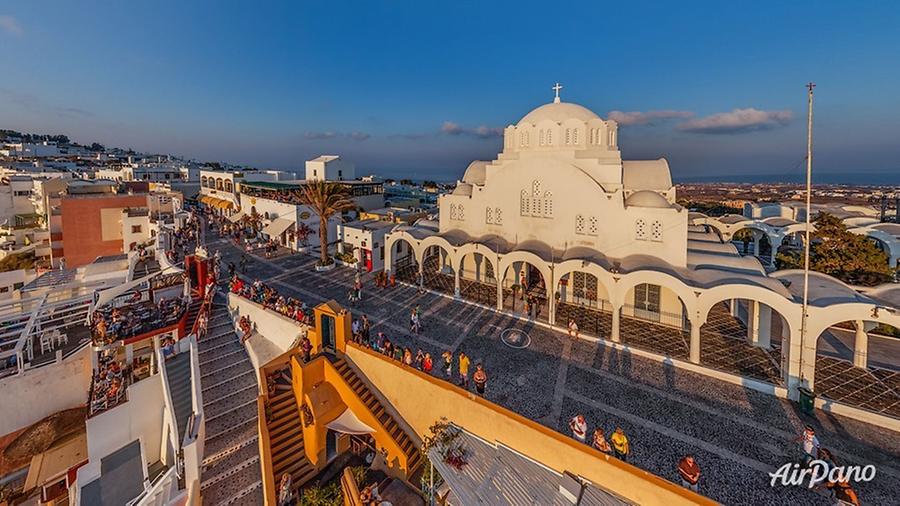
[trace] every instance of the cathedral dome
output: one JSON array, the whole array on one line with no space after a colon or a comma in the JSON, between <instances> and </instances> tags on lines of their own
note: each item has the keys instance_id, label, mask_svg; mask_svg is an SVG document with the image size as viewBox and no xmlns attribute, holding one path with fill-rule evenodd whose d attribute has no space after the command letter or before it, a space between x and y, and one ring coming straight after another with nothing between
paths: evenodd
<instances>
[{"instance_id":1,"label":"cathedral dome","mask_svg":"<svg viewBox=\"0 0 900 506\"><path fill-rule=\"evenodd\" d=\"M672 207L665 197L653 191L646 190L642 190L634 193L625 199L625 205L629 207L660 208L668 208Z\"/></svg>"},{"instance_id":2,"label":"cathedral dome","mask_svg":"<svg viewBox=\"0 0 900 506\"><path fill-rule=\"evenodd\" d=\"M553 102L538 107L527 114L519 121L518 125L525 123L536 124L545 120L550 120L554 122L559 123L569 119L575 119L584 122L594 119L601 119L598 115L586 108L577 104L564 102Z\"/></svg>"}]
</instances>

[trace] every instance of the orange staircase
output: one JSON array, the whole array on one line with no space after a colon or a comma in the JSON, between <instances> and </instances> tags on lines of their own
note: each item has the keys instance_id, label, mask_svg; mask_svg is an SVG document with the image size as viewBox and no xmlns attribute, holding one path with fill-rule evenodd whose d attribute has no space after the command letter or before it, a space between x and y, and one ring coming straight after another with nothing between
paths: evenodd
<instances>
[{"instance_id":1,"label":"orange staircase","mask_svg":"<svg viewBox=\"0 0 900 506\"><path fill-rule=\"evenodd\" d=\"M391 436L399 445L406 456L408 464L407 475L407 481L414 483L419 478L424 466L424 462L418 446L410 437L404 429L384 407L377 396L373 393L350 366L344 358L332 359L333 365L338 372L352 390L378 419Z\"/></svg>"},{"instance_id":2,"label":"orange staircase","mask_svg":"<svg viewBox=\"0 0 900 506\"><path fill-rule=\"evenodd\" d=\"M291 475L293 487L298 488L310 479L316 475L317 471L305 456L302 428L302 420L297 404L293 389L287 389L279 392L269 398L269 404L267 412L267 425L270 441L270 447L273 476L276 484L280 482L282 476L285 472Z\"/></svg>"}]
</instances>

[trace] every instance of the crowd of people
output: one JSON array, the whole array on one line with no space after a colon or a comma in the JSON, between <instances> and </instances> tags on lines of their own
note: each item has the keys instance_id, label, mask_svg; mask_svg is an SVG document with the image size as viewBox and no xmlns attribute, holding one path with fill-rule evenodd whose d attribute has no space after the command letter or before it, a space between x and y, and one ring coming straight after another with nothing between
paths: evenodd
<instances>
[{"instance_id":1,"label":"crowd of people","mask_svg":"<svg viewBox=\"0 0 900 506\"><path fill-rule=\"evenodd\" d=\"M117 307L106 306L93 311L91 319L91 331L93 342L97 345L106 345L120 339L125 339L177 323L187 310L187 305L182 298L162 298L156 303L144 303L138 304L141 300L141 292L135 292L128 301L133 305Z\"/></svg>"},{"instance_id":2,"label":"crowd of people","mask_svg":"<svg viewBox=\"0 0 900 506\"><path fill-rule=\"evenodd\" d=\"M114 354L99 356L98 366L93 375L93 387L91 391L91 413L98 412L115 406L125 397L126 381L130 372L115 359Z\"/></svg>"},{"instance_id":3,"label":"crowd of people","mask_svg":"<svg viewBox=\"0 0 900 506\"><path fill-rule=\"evenodd\" d=\"M798 463L802 468L809 468L816 462L824 462L829 471L839 465L832 452L821 446L814 429L811 425L806 425L804 430L790 442L798 445L799 454ZM602 426L595 428L591 438L591 446L602 453L613 456L625 462L631 453L631 444L623 429L617 426L607 440ZM694 455L689 454L682 457L675 467L682 486L699 493L701 469ZM859 504L858 499L848 480L826 480L820 487L833 499L843 501L838 504ZM587 444L589 427L583 414L577 414L568 423L574 439Z\"/></svg>"},{"instance_id":4,"label":"crowd of people","mask_svg":"<svg viewBox=\"0 0 900 506\"><path fill-rule=\"evenodd\" d=\"M188 219L181 227L177 228L172 237L172 247L166 250L166 255L171 264L175 264L183 260L184 256L193 251L199 241L200 233L200 221L196 214L191 212Z\"/></svg>"},{"instance_id":5,"label":"crowd of people","mask_svg":"<svg viewBox=\"0 0 900 506\"><path fill-rule=\"evenodd\" d=\"M360 319L356 319L351 323L352 339L355 343L378 352L403 364L428 374L434 374L434 356L418 347L415 351L411 348L392 341L383 332L371 333L371 325L367 315L362 315ZM446 350L441 355L442 365L441 369L448 380L463 388L469 389L471 359L462 351L455 359L451 350ZM476 392L483 397L485 393L488 379L486 371L481 363L477 363L471 378ZM411 333L418 333L421 329L421 311L418 305L412 310L411 318ZM456 365L456 375L454 375L454 361Z\"/></svg>"},{"instance_id":6,"label":"crowd of people","mask_svg":"<svg viewBox=\"0 0 900 506\"><path fill-rule=\"evenodd\" d=\"M257 279L250 283L245 283L239 276L233 275L229 284L229 291L289 318L304 324L312 324L312 309L304 302L292 297L285 297L272 287L266 285Z\"/></svg>"}]
</instances>

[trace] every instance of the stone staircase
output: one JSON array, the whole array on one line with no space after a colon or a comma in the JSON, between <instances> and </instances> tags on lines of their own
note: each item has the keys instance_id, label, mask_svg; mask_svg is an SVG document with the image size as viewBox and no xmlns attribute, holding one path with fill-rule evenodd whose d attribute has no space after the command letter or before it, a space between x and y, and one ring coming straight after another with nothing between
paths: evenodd
<instances>
[{"instance_id":1,"label":"stone staircase","mask_svg":"<svg viewBox=\"0 0 900 506\"><path fill-rule=\"evenodd\" d=\"M290 386L290 369L286 368L280 372L275 374L276 393L270 397L267 412L267 424L270 440L270 449L272 461L272 473L275 483L279 483L283 475L287 473L291 475L293 487L298 488L316 475L317 471L305 456L302 428L302 420L293 390Z\"/></svg>"},{"instance_id":2,"label":"stone staircase","mask_svg":"<svg viewBox=\"0 0 900 506\"><path fill-rule=\"evenodd\" d=\"M165 364L167 380L169 385L177 427L179 445L184 440L187 422L193 411L191 376L191 358L189 352L184 352L168 359Z\"/></svg>"},{"instance_id":3,"label":"stone staircase","mask_svg":"<svg viewBox=\"0 0 900 506\"><path fill-rule=\"evenodd\" d=\"M201 339L198 347L206 424L205 452L201 480L201 495L204 504L218 505L239 504L244 505L263 504L263 496L258 443L257 410L258 389L255 372L239 337L235 332L226 306L222 304L213 304L208 324L207 335Z\"/></svg>"},{"instance_id":4,"label":"stone staircase","mask_svg":"<svg viewBox=\"0 0 900 506\"><path fill-rule=\"evenodd\" d=\"M185 331L188 335L193 328L193 326L198 318L202 303L201 299L197 298L193 298L188 308L188 312L186 322Z\"/></svg>"},{"instance_id":5,"label":"stone staircase","mask_svg":"<svg viewBox=\"0 0 900 506\"><path fill-rule=\"evenodd\" d=\"M344 358L339 358L332 361L335 368L348 385L367 407L379 420L382 425L399 445L406 456L409 463L407 475L407 482L416 483L424 467L424 460L416 442L412 440L404 429L385 408L377 397L362 380Z\"/></svg>"}]
</instances>

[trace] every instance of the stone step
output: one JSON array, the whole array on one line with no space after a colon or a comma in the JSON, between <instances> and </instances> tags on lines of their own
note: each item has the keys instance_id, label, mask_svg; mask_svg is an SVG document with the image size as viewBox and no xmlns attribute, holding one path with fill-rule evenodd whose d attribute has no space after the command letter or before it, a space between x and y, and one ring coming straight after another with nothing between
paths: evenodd
<instances>
[{"instance_id":1,"label":"stone step","mask_svg":"<svg viewBox=\"0 0 900 506\"><path fill-rule=\"evenodd\" d=\"M240 374L216 383L209 381L202 381L202 386L205 405L238 389L242 389L250 385L257 386L256 377L252 368Z\"/></svg>"},{"instance_id":2,"label":"stone step","mask_svg":"<svg viewBox=\"0 0 900 506\"><path fill-rule=\"evenodd\" d=\"M257 415L257 407L255 401L232 411L219 415L216 419L207 421L207 433L214 436L224 432L236 425L245 422L256 419Z\"/></svg>"},{"instance_id":3,"label":"stone step","mask_svg":"<svg viewBox=\"0 0 900 506\"><path fill-rule=\"evenodd\" d=\"M243 390L235 393L217 402L211 404L204 409L208 422L214 420L219 416L233 410L251 403L256 404L258 396L257 388Z\"/></svg>"}]
</instances>

